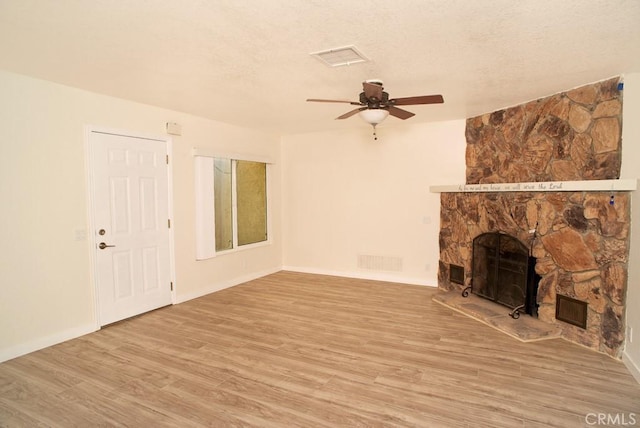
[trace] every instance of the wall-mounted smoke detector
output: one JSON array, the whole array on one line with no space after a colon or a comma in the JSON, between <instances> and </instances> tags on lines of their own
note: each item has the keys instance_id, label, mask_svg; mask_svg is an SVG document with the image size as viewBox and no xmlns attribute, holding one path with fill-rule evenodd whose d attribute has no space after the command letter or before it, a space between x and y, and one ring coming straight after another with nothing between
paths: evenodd
<instances>
[{"instance_id":1,"label":"wall-mounted smoke detector","mask_svg":"<svg viewBox=\"0 0 640 428\"><path fill-rule=\"evenodd\" d=\"M347 46L316 52L310 54L329 66L334 67L351 65L369 61L369 59L360 52L358 50L355 46Z\"/></svg>"}]
</instances>

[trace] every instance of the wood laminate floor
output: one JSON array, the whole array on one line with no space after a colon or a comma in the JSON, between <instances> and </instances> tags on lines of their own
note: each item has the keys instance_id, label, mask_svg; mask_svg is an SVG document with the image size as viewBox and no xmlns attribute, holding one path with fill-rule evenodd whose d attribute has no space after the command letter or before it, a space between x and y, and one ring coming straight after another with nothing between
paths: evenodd
<instances>
[{"instance_id":1,"label":"wood laminate floor","mask_svg":"<svg viewBox=\"0 0 640 428\"><path fill-rule=\"evenodd\" d=\"M288 272L281 272L219 292L115 324L94 333L0 364L0 427L89 427L98 426L161 427L229 426L286 427L416 426L421 427L593 427L593 414L617 415L618 422L635 420L640 427L640 387L621 362L559 339L525 344L432 301L434 288Z\"/></svg>"}]
</instances>

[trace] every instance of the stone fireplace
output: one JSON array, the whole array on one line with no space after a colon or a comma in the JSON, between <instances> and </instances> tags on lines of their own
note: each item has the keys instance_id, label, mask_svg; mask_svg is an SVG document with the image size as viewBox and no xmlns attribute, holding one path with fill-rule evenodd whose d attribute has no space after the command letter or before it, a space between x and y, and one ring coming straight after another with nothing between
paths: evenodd
<instances>
[{"instance_id":1,"label":"stone fireplace","mask_svg":"<svg viewBox=\"0 0 640 428\"><path fill-rule=\"evenodd\" d=\"M497 232L507 234L530 246L532 256L535 260L535 271L540 278L537 292L538 318L544 322L557 325L565 339L620 358L624 339L624 318L629 246L630 211L630 193L618 191L536 191L501 192L446 192L441 194L440 260L437 285L444 290L462 290L473 283L473 240L482 234ZM467 119L466 184L517 183L619 179L621 160L621 131L622 95L616 78L589 85L515 107ZM556 319L557 295L587 304L587 320L585 328ZM451 268L460 266L464 270L464 281L450 281Z\"/></svg>"}]
</instances>

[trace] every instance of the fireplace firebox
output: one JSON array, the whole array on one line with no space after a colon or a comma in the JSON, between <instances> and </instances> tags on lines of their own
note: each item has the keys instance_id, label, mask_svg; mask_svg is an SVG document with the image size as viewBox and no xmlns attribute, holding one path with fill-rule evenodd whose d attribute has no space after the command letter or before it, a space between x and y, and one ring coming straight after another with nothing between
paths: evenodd
<instances>
[{"instance_id":1,"label":"fireplace firebox","mask_svg":"<svg viewBox=\"0 0 640 428\"><path fill-rule=\"evenodd\" d=\"M477 236L473 242L472 276L471 286L463 291L463 296L468 296L469 288L472 293L500 304L512 309L510 315L514 318L519 318L521 310L522 311L537 318L537 290L540 277L535 271L535 258L530 255L530 251L523 243L513 236L497 232L492 232Z\"/></svg>"}]
</instances>

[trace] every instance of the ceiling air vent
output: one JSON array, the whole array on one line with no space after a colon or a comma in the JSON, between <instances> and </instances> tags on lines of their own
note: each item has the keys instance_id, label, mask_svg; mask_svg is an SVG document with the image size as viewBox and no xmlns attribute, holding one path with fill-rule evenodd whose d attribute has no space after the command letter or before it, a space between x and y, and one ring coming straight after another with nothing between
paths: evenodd
<instances>
[{"instance_id":1,"label":"ceiling air vent","mask_svg":"<svg viewBox=\"0 0 640 428\"><path fill-rule=\"evenodd\" d=\"M332 67L345 66L369 61L369 59L362 54L353 46L347 46L345 47L335 48L323 51L312 53L310 55L314 56L327 65Z\"/></svg>"}]
</instances>

